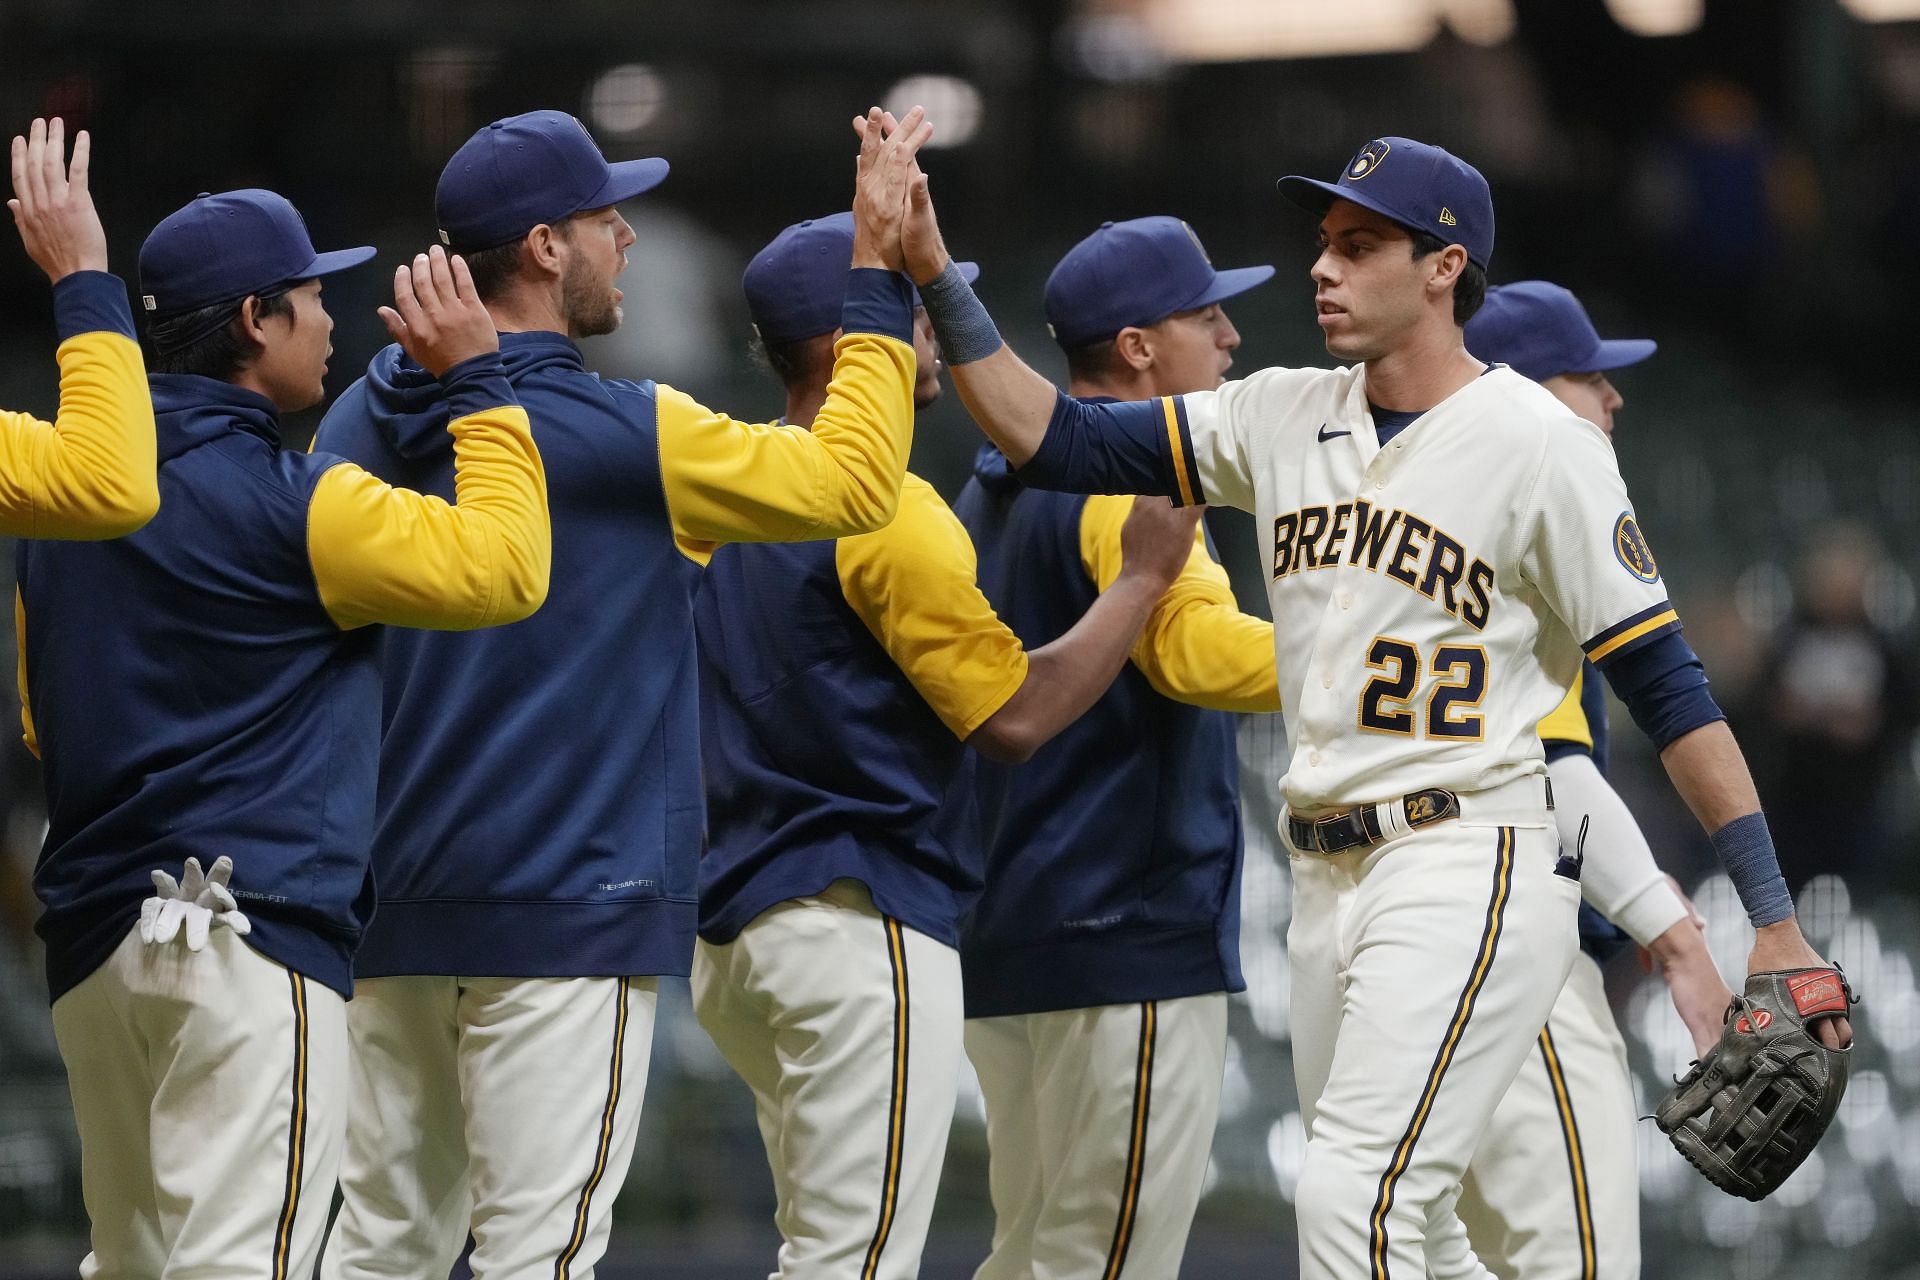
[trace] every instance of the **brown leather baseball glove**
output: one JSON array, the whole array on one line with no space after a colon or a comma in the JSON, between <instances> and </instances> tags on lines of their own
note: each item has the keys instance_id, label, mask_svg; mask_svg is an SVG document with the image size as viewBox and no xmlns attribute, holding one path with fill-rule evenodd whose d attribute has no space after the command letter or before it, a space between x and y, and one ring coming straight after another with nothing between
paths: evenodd
<instances>
[{"instance_id":1,"label":"brown leather baseball glove","mask_svg":"<svg viewBox=\"0 0 1920 1280\"><path fill-rule=\"evenodd\" d=\"M1713 1183L1729 1193L1757 1202L1778 1188L1807 1157L1836 1114L1848 1080L1852 1045L1836 1051L1821 1044L1814 1026L1822 1019L1847 1016L1855 997L1838 967L1754 973L1748 977L1744 994L1734 997L1721 1038L1664 1097L1656 1111L1656 1121L1682 1155Z\"/></svg>"}]
</instances>

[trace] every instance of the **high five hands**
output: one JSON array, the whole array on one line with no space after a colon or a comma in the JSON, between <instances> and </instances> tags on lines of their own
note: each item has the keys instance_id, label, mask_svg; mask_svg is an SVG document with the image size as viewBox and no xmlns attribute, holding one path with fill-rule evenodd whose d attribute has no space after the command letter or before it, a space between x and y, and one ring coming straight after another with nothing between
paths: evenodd
<instances>
[{"instance_id":1,"label":"high five hands","mask_svg":"<svg viewBox=\"0 0 1920 1280\"><path fill-rule=\"evenodd\" d=\"M940 274L949 261L934 215L927 177L917 162L917 152L933 134L923 108L916 105L902 120L876 107L852 122L861 143L855 204L856 236L854 266L881 266L907 274L916 284L924 284ZM862 228L871 237L866 251L870 260L862 261Z\"/></svg>"}]
</instances>

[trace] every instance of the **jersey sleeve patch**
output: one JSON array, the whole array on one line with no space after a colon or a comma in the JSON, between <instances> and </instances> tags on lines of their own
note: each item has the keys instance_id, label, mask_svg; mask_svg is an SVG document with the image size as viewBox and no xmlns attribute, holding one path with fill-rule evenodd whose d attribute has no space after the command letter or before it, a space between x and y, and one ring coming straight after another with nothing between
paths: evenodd
<instances>
[{"instance_id":1,"label":"jersey sleeve patch","mask_svg":"<svg viewBox=\"0 0 1920 1280\"><path fill-rule=\"evenodd\" d=\"M1601 631L1583 645L1587 658L1598 665L1637 649L1661 637L1681 629L1681 623L1676 611L1669 601L1664 599L1656 604L1633 614Z\"/></svg>"},{"instance_id":2,"label":"jersey sleeve patch","mask_svg":"<svg viewBox=\"0 0 1920 1280\"><path fill-rule=\"evenodd\" d=\"M1640 581L1651 584L1659 581L1660 573L1648 542L1631 513L1623 511L1616 521L1613 532L1613 543L1615 555L1621 565L1633 576Z\"/></svg>"}]
</instances>

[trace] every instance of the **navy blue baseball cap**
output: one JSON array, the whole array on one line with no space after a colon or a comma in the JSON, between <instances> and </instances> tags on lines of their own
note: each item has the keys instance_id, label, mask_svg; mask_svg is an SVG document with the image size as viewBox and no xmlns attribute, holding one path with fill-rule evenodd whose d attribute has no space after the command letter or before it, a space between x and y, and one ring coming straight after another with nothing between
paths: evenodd
<instances>
[{"instance_id":1,"label":"navy blue baseball cap","mask_svg":"<svg viewBox=\"0 0 1920 1280\"><path fill-rule=\"evenodd\" d=\"M1322 216L1335 199L1345 199L1385 216L1408 228L1432 234L1446 242L1462 244L1471 261L1487 269L1494 246L1494 214L1489 185L1477 169L1437 146L1402 137L1383 137L1365 143L1348 163L1337 182L1329 183L1294 174L1279 179L1279 190L1298 205Z\"/></svg>"},{"instance_id":2,"label":"navy blue baseball cap","mask_svg":"<svg viewBox=\"0 0 1920 1280\"><path fill-rule=\"evenodd\" d=\"M216 194L203 193L158 224L144 242L137 265L144 311L161 321L194 310L259 295L365 263L377 253L369 246L317 253L301 215L285 197L263 189L244 189Z\"/></svg>"},{"instance_id":3,"label":"navy blue baseball cap","mask_svg":"<svg viewBox=\"0 0 1920 1280\"><path fill-rule=\"evenodd\" d=\"M491 122L476 132L453 154L443 171L436 187L435 208L441 242L456 252L474 252L515 241L537 225L556 223L579 212L618 204L655 187L668 175L668 161L656 157L609 163L579 119L558 110L539 110Z\"/></svg>"},{"instance_id":4,"label":"navy blue baseball cap","mask_svg":"<svg viewBox=\"0 0 1920 1280\"><path fill-rule=\"evenodd\" d=\"M1191 226L1171 216L1152 216L1117 222L1109 221L1069 250L1048 276L1043 302L1051 333L1062 346L1070 349L1115 336L1122 328L1151 326L1175 313L1204 307L1254 288L1276 274L1271 264L1216 271Z\"/></svg>"},{"instance_id":5,"label":"navy blue baseball cap","mask_svg":"<svg viewBox=\"0 0 1920 1280\"><path fill-rule=\"evenodd\" d=\"M1491 288L1481 309L1465 326L1464 339L1469 352L1483 360L1505 364L1536 382L1562 374L1602 372L1638 364L1654 354L1658 345L1651 339L1601 339L1579 299L1565 288L1545 281L1529 280Z\"/></svg>"},{"instance_id":6,"label":"navy blue baseball cap","mask_svg":"<svg viewBox=\"0 0 1920 1280\"><path fill-rule=\"evenodd\" d=\"M764 344L782 345L829 333L840 327L854 240L854 218L850 211L805 221L786 227L750 261L741 280L754 326ZM968 284L979 278L979 267L971 262L956 263ZM922 305L916 289L911 303Z\"/></svg>"}]
</instances>

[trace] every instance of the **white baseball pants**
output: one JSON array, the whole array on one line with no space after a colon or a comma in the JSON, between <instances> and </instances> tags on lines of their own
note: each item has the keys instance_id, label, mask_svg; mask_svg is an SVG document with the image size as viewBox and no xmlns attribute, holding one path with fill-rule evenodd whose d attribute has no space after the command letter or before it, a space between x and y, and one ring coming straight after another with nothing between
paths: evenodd
<instances>
[{"instance_id":1,"label":"white baseball pants","mask_svg":"<svg viewBox=\"0 0 1920 1280\"><path fill-rule=\"evenodd\" d=\"M307 1280L317 1259L341 1156L347 1093L345 1003L337 993L269 960L228 929L215 927L203 951L189 952L182 934L163 946L142 944L136 925L104 965L53 1004L57 1043L65 1063L81 1142L83 1195L91 1223L91 1251L80 1267L81 1280L218 1280L238 1276Z\"/></svg>"},{"instance_id":2,"label":"white baseball pants","mask_svg":"<svg viewBox=\"0 0 1920 1280\"><path fill-rule=\"evenodd\" d=\"M963 1014L958 952L879 913L859 882L839 879L820 895L786 902L759 916L727 945L697 944L691 985L697 1014L727 1060L753 1091L776 1194L776 1224L783 1238L773 1276L780 1280L911 1280L918 1272L955 1106Z\"/></svg>"},{"instance_id":3,"label":"white baseball pants","mask_svg":"<svg viewBox=\"0 0 1920 1280\"><path fill-rule=\"evenodd\" d=\"M528 1276L589 1280L608 1243L612 1208L630 1166L646 1080L658 993L656 978L529 979L401 976L358 981L347 1019L352 1042L351 1105L341 1183L344 1198L322 1261L322 1280L444 1280L470 1232L475 1242L469 1265L476 1280L520 1280Z\"/></svg>"},{"instance_id":4,"label":"white baseball pants","mask_svg":"<svg viewBox=\"0 0 1920 1280\"><path fill-rule=\"evenodd\" d=\"M1441 1276L1488 1274L1472 1260L1454 1204L1461 1179L1490 1119L1544 1026L1576 952L1577 880L1555 873L1560 848L1536 778L1461 798L1463 815L1345 855L1293 855L1294 909L1289 929L1293 1049L1308 1144L1296 1198L1303 1280L1418 1280L1430 1270Z\"/></svg>"},{"instance_id":5,"label":"white baseball pants","mask_svg":"<svg viewBox=\"0 0 1920 1280\"><path fill-rule=\"evenodd\" d=\"M1170 1280L1177 1275L1203 1184L1218 1115L1226 1046L1227 996L1220 994L967 1021L964 1041L985 1097L995 1225L991 1255L975 1274L975 1280Z\"/></svg>"},{"instance_id":6,"label":"white baseball pants","mask_svg":"<svg viewBox=\"0 0 1920 1280\"><path fill-rule=\"evenodd\" d=\"M1584 953L1578 957L1547 1022L1503 1100L1469 1166L1458 1208L1476 1255L1501 1280L1634 1280L1640 1273L1639 1216L1633 1097L1625 1047L1608 1002L1600 966Z\"/></svg>"}]
</instances>

